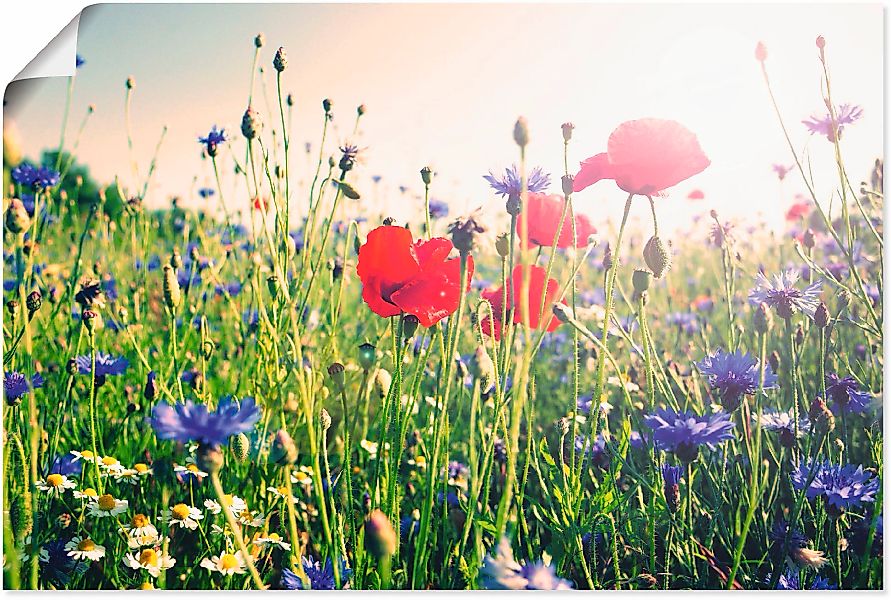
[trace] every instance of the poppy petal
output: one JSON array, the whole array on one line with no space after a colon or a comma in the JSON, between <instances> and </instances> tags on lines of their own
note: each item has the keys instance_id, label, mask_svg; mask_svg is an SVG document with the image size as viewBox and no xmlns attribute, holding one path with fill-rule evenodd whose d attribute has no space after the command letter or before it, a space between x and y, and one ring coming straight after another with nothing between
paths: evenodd
<instances>
[{"instance_id":1,"label":"poppy petal","mask_svg":"<svg viewBox=\"0 0 891 600\"><path fill-rule=\"evenodd\" d=\"M420 272L418 276L405 284L391 296L392 301L398 305L401 310L417 317L422 326L429 327L456 311L461 297L460 282L460 259L456 258L446 261L439 269L428 268ZM472 257L469 257L467 282L471 280L474 266Z\"/></svg>"},{"instance_id":2,"label":"poppy petal","mask_svg":"<svg viewBox=\"0 0 891 600\"><path fill-rule=\"evenodd\" d=\"M600 153L585 160L580 163L581 167L579 171L575 176L573 180L573 191L578 192L603 179L613 179L609 157L606 153Z\"/></svg>"}]
</instances>

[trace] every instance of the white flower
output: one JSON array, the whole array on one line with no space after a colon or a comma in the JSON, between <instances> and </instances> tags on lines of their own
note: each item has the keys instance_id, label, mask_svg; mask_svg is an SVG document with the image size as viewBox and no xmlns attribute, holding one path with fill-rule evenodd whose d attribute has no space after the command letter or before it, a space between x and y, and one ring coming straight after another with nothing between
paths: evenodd
<instances>
[{"instance_id":1,"label":"white flower","mask_svg":"<svg viewBox=\"0 0 891 600\"><path fill-rule=\"evenodd\" d=\"M159 535L156 530L154 533L150 532L143 535L128 537L127 543L130 549L136 549L146 547L155 547L163 545L167 538L165 536Z\"/></svg>"},{"instance_id":2,"label":"white flower","mask_svg":"<svg viewBox=\"0 0 891 600\"><path fill-rule=\"evenodd\" d=\"M291 477L291 482L305 487L307 491L312 487L312 471L310 468L307 472L302 466L299 470L292 472Z\"/></svg>"},{"instance_id":3,"label":"white flower","mask_svg":"<svg viewBox=\"0 0 891 600\"><path fill-rule=\"evenodd\" d=\"M71 454L75 456L75 460L82 460L86 462L96 462L96 458L93 452L89 450L85 450L81 451L72 450Z\"/></svg>"},{"instance_id":4,"label":"white flower","mask_svg":"<svg viewBox=\"0 0 891 600\"><path fill-rule=\"evenodd\" d=\"M102 470L110 474L117 473L124 470L125 468L115 457L109 456L105 456L98 462Z\"/></svg>"},{"instance_id":5,"label":"white flower","mask_svg":"<svg viewBox=\"0 0 891 600\"><path fill-rule=\"evenodd\" d=\"M232 514L237 517L242 512L247 509L247 504L244 500L237 496L231 495L224 495L224 498L228 500ZM219 514L222 510L220 503L212 499L208 499L204 501L204 505L211 513L215 515Z\"/></svg>"},{"instance_id":6,"label":"white flower","mask_svg":"<svg viewBox=\"0 0 891 600\"><path fill-rule=\"evenodd\" d=\"M71 489L76 487L76 482L68 479L67 476L58 473L54 473L47 476L45 480L43 479L37 481L35 485L39 490L60 495L67 489Z\"/></svg>"},{"instance_id":7,"label":"white flower","mask_svg":"<svg viewBox=\"0 0 891 600\"><path fill-rule=\"evenodd\" d=\"M426 469L427 466L426 459L422 454L413 459L408 459L407 462L410 465L416 466L420 469Z\"/></svg>"},{"instance_id":8,"label":"white flower","mask_svg":"<svg viewBox=\"0 0 891 600\"><path fill-rule=\"evenodd\" d=\"M219 572L225 575L238 574L244 573L245 562L240 551L233 554L224 552L217 556L210 558L204 558L199 565L213 572Z\"/></svg>"},{"instance_id":9,"label":"white flower","mask_svg":"<svg viewBox=\"0 0 891 600\"><path fill-rule=\"evenodd\" d=\"M193 476L199 479L199 481L208 475L208 473L201 471L193 461L184 466L180 465L174 466L174 472L181 478L191 476Z\"/></svg>"},{"instance_id":10,"label":"white flower","mask_svg":"<svg viewBox=\"0 0 891 600\"><path fill-rule=\"evenodd\" d=\"M72 557L78 560L87 560L96 561L105 556L105 547L97 544L88 538L82 538L79 536L74 536L65 546L68 556Z\"/></svg>"},{"instance_id":11,"label":"white flower","mask_svg":"<svg viewBox=\"0 0 891 600\"><path fill-rule=\"evenodd\" d=\"M266 521L265 517L263 513L254 513L246 508L237 515L238 520L242 525L254 527L262 527L265 525Z\"/></svg>"},{"instance_id":12,"label":"white flower","mask_svg":"<svg viewBox=\"0 0 891 600\"><path fill-rule=\"evenodd\" d=\"M100 517L111 516L115 516L128 510L128 501L116 499L110 494L103 494L88 504L87 508L90 515Z\"/></svg>"},{"instance_id":13,"label":"white flower","mask_svg":"<svg viewBox=\"0 0 891 600\"><path fill-rule=\"evenodd\" d=\"M278 499L285 499L289 497L288 491L286 486L276 487L270 486L266 489L271 493ZM298 499L291 495L290 496L291 502L296 503Z\"/></svg>"},{"instance_id":14,"label":"white flower","mask_svg":"<svg viewBox=\"0 0 891 600\"><path fill-rule=\"evenodd\" d=\"M125 483L132 485L136 485L142 477L138 471L134 469L123 469L112 471L111 474L114 477L115 481Z\"/></svg>"},{"instance_id":15,"label":"white flower","mask_svg":"<svg viewBox=\"0 0 891 600\"><path fill-rule=\"evenodd\" d=\"M265 537L258 537L255 541L255 545L262 547L278 547L288 552L291 548L291 544L284 541L278 534L274 532Z\"/></svg>"},{"instance_id":16,"label":"white flower","mask_svg":"<svg viewBox=\"0 0 891 600\"><path fill-rule=\"evenodd\" d=\"M126 554L122 560L125 565L135 570L144 569L153 577L158 577L161 571L171 568L177 562L170 555L159 549L147 548L140 552L131 554Z\"/></svg>"},{"instance_id":17,"label":"white flower","mask_svg":"<svg viewBox=\"0 0 891 600\"><path fill-rule=\"evenodd\" d=\"M157 537L158 532L154 525L150 521L146 515L140 513L135 515L131 518L129 526L124 528L129 536L135 538L142 538L148 536L153 536Z\"/></svg>"},{"instance_id":18,"label":"white flower","mask_svg":"<svg viewBox=\"0 0 891 600\"><path fill-rule=\"evenodd\" d=\"M195 507L189 506L183 503L179 503L168 509L162 510L162 517L171 527L176 526L189 529L194 531L198 526L198 521L204 518L201 510Z\"/></svg>"},{"instance_id":19,"label":"white flower","mask_svg":"<svg viewBox=\"0 0 891 600\"><path fill-rule=\"evenodd\" d=\"M93 500L98 498L98 494L94 488L86 488L82 491L74 490L73 493L74 497L78 499L89 500Z\"/></svg>"},{"instance_id":20,"label":"white flower","mask_svg":"<svg viewBox=\"0 0 891 600\"><path fill-rule=\"evenodd\" d=\"M364 450L369 453L369 458L376 458L378 451L378 443L363 439L360 443L360 447Z\"/></svg>"}]
</instances>

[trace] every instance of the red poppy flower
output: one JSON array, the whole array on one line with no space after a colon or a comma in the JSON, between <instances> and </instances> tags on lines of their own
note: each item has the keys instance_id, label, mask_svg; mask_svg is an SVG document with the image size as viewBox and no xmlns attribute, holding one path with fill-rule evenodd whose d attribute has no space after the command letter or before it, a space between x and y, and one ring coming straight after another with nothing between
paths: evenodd
<instances>
[{"instance_id":1,"label":"red poppy flower","mask_svg":"<svg viewBox=\"0 0 891 600\"><path fill-rule=\"evenodd\" d=\"M545 288L545 269L539 266L533 265L527 268L530 270L529 295L528 308L530 312L530 326L534 329L539 329L543 321L547 322L547 332L554 331L560 324L559 320L552 316L549 321L547 316L552 315L551 306L557 301L558 287L557 281L553 279L547 279L545 301L542 305L542 293ZM488 315L484 316L481 325L483 332L500 341L502 326L501 318L503 309L502 299L503 293L503 286L482 292L482 297L491 303L494 315L491 321ZM508 284L507 295L507 318L516 324L524 323L524 319L514 297L513 290L522 290L524 275L524 269L522 265L516 265L513 270L511 280ZM494 320L494 329L490 326ZM543 319L538 319L541 312ZM543 312L542 306L546 307Z\"/></svg>"},{"instance_id":2,"label":"red poppy flower","mask_svg":"<svg viewBox=\"0 0 891 600\"><path fill-rule=\"evenodd\" d=\"M253 209L264 212L268 212L269 204L266 198L262 198L258 196L253 198Z\"/></svg>"},{"instance_id":3,"label":"red poppy flower","mask_svg":"<svg viewBox=\"0 0 891 600\"><path fill-rule=\"evenodd\" d=\"M800 201L793 204L787 211L785 217L787 221L794 222L806 217L811 213L811 204L807 201Z\"/></svg>"},{"instance_id":4,"label":"red poppy flower","mask_svg":"<svg viewBox=\"0 0 891 600\"><path fill-rule=\"evenodd\" d=\"M527 201L528 213L528 226L529 242L526 247L540 246L549 247L553 244L555 234L559 225L563 210L563 197L559 195L550 195L542 193L529 193ZM584 247L587 243L588 237L597 231L585 215L575 214L576 234L575 247ZM568 248L573 246L571 221L567 212L557 243L557 248ZM518 226L518 230L522 236L522 228Z\"/></svg>"},{"instance_id":5,"label":"red poppy flower","mask_svg":"<svg viewBox=\"0 0 891 600\"><path fill-rule=\"evenodd\" d=\"M366 242L359 249L357 272L363 284L362 297L372 311L383 317L395 316L404 312L416 316L423 327L429 327L457 310L460 297L460 258L448 258L453 248L452 242L444 238L413 241L410 231L399 226L380 226L370 232ZM468 257L468 287L474 269L473 258Z\"/></svg>"},{"instance_id":6,"label":"red poppy flower","mask_svg":"<svg viewBox=\"0 0 891 600\"><path fill-rule=\"evenodd\" d=\"M710 165L710 161L703 152L695 135L677 121L649 118L624 122L616 128L609 137L606 153L598 154L582 162L580 170L574 179L573 189L576 193L603 179L613 179L620 188L629 193L652 196L701 172Z\"/></svg>"},{"instance_id":7,"label":"red poppy flower","mask_svg":"<svg viewBox=\"0 0 891 600\"><path fill-rule=\"evenodd\" d=\"M691 190L687 196L689 200L701 200L705 198L705 195L703 191L699 189Z\"/></svg>"}]
</instances>

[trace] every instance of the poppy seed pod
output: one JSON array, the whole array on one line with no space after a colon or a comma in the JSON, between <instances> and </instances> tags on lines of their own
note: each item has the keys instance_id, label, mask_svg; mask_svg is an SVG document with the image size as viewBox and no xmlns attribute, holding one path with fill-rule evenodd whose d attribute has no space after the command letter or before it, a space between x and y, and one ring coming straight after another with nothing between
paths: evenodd
<instances>
[{"instance_id":1,"label":"poppy seed pod","mask_svg":"<svg viewBox=\"0 0 891 600\"><path fill-rule=\"evenodd\" d=\"M529 143L529 135L528 124L526 118L521 116L517 120L514 127L513 136L516 144L521 147L526 147Z\"/></svg>"},{"instance_id":2,"label":"poppy seed pod","mask_svg":"<svg viewBox=\"0 0 891 600\"><path fill-rule=\"evenodd\" d=\"M273 65L276 71L280 73L284 71L287 67L287 56L284 47L279 47L275 54L273 61Z\"/></svg>"},{"instance_id":3,"label":"poppy seed pod","mask_svg":"<svg viewBox=\"0 0 891 600\"><path fill-rule=\"evenodd\" d=\"M429 186L431 184L434 173L430 166L425 166L420 170L420 174L423 182L425 186Z\"/></svg>"},{"instance_id":4,"label":"poppy seed pod","mask_svg":"<svg viewBox=\"0 0 891 600\"><path fill-rule=\"evenodd\" d=\"M225 459L219 446L201 443L196 451L196 461L199 467L211 474L219 472L224 464Z\"/></svg>"},{"instance_id":5,"label":"poppy seed pod","mask_svg":"<svg viewBox=\"0 0 891 600\"><path fill-rule=\"evenodd\" d=\"M379 367L375 373L373 384L376 394L382 399L388 395L392 381L392 375L385 369Z\"/></svg>"},{"instance_id":6,"label":"poppy seed pod","mask_svg":"<svg viewBox=\"0 0 891 600\"><path fill-rule=\"evenodd\" d=\"M5 223L7 230L14 234L18 234L27 230L30 225L30 218L26 209L21 200L17 198L12 198L6 212Z\"/></svg>"},{"instance_id":7,"label":"poppy seed pod","mask_svg":"<svg viewBox=\"0 0 891 600\"><path fill-rule=\"evenodd\" d=\"M376 362L377 358L376 353L376 347L369 343L364 343L359 346L359 353L358 358L360 366L366 371L369 371Z\"/></svg>"},{"instance_id":8,"label":"poppy seed pod","mask_svg":"<svg viewBox=\"0 0 891 600\"><path fill-rule=\"evenodd\" d=\"M419 319L415 316L410 314L406 314L401 318L403 338L407 340L414 336L415 333L419 324Z\"/></svg>"},{"instance_id":9,"label":"poppy seed pod","mask_svg":"<svg viewBox=\"0 0 891 600\"><path fill-rule=\"evenodd\" d=\"M644 248L643 253L644 260L655 278L659 279L665 275L671 268L671 254L668 248L662 239L658 236L654 236L649 239Z\"/></svg>"},{"instance_id":10,"label":"poppy seed pod","mask_svg":"<svg viewBox=\"0 0 891 600\"><path fill-rule=\"evenodd\" d=\"M574 176L570 174L565 174L561 179L562 190L564 195L567 196L571 195L573 192L574 180Z\"/></svg>"},{"instance_id":11,"label":"poppy seed pod","mask_svg":"<svg viewBox=\"0 0 891 600\"><path fill-rule=\"evenodd\" d=\"M338 362L334 362L328 368L328 373L335 385L338 392L343 392L345 388L345 377L344 375L345 369L344 365Z\"/></svg>"},{"instance_id":12,"label":"poppy seed pod","mask_svg":"<svg viewBox=\"0 0 891 600\"><path fill-rule=\"evenodd\" d=\"M269 454L269 460L277 464L282 466L295 463L298 457L296 445L290 435L283 429L279 429L275 435Z\"/></svg>"},{"instance_id":13,"label":"poppy seed pod","mask_svg":"<svg viewBox=\"0 0 891 600\"><path fill-rule=\"evenodd\" d=\"M384 557L393 555L396 551L397 543L397 535L391 523L384 513L379 509L374 509L365 520L365 544L366 550L373 556L379 559Z\"/></svg>"},{"instance_id":14,"label":"poppy seed pod","mask_svg":"<svg viewBox=\"0 0 891 600\"><path fill-rule=\"evenodd\" d=\"M566 122L561 125L561 128L564 142L570 142L574 128L574 124L570 122Z\"/></svg>"},{"instance_id":15,"label":"poppy seed pod","mask_svg":"<svg viewBox=\"0 0 891 600\"><path fill-rule=\"evenodd\" d=\"M826 328L830 321L830 316L827 305L821 301L814 313L814 321L818 327L822 328Z\"/></svg>"},{"instance_id":16,"label":"poppy seed pod","mask_svg":"<svg viewBox=\"0 0 891 600\"><path fill-rule=\"evenodd\" d=\"M181 302L181 292L176 272L174 268L169 265L165 265L163 276L163 293L166 305L171 310L175 310Z\"/></svg>"},{"instance_id":17,"label":"poppy seed pod","mask_svg":"<svg viewBox=\"0 0 891 600\"><path fill-rule=\"evenodd\" d=\"M320 412L320 424L323 431L327 431L331 427L332 423L332 419L329 412L326 409L322 408Z\"/></svg>"},{"instance_id":18,"label":"poppy seed pod","mask_svg":"<svg viewBox=\"0 0 891 600\"><path fill-rule=\"evenodd\" d=\"M248 459L250 447L250 442L247 436L243 433L238 433L230 438L229 446L233 456L238 463L243 463Z\"/></svg>"},{"instance_id":19,"label":"poppy seed pod","mask_svg":"<svg viewBox=\"0 0 891 600\"><path fill-rule=\"evenodd\" d=\"M244 113L241 125L241 130L245 138L251 140L257 137L262 129L263 123L259 113L249 106Z\"/></svg>"},{"instance_id":20,"label":"poppy seed pod","mask_svg":"<svg viewBox=\"0 0 891 600\"><path fill-rule=\"evenodd\" d=\"M495 244L496 251L500 257L505 258L509 255L510 249L510 240L508 234L502 233L496 237Z\"/></svg>"},{"instance_id":21,"label":"poppy seed pod","mask_svg":"<svg viewBox=\"0 0 891 600\"><path fill-rule=\"evenodd\" d=\"M642 269L635 269L632 275L632 282L634 291L637 295L645 292L649 289L652 278L652 274L650 271Z\"/></svg>"}]
</instances>

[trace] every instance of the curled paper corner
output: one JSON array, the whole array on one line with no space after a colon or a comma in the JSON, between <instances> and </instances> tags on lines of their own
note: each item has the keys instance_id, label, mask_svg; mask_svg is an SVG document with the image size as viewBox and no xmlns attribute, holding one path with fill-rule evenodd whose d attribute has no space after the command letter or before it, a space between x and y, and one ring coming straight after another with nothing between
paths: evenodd
<instances>
[{"instance_id":1,"label":"curled paper corner","mask_svg":"<svg viewBox=\"0 0 891 600\"><path fill-rule=\"evenodd\" d=\"M74 75L76 57L78 26L82 13L78 13L25 67L12 81L17 81L36 78L70 76Z\"/></svg>"}]
</instances>

